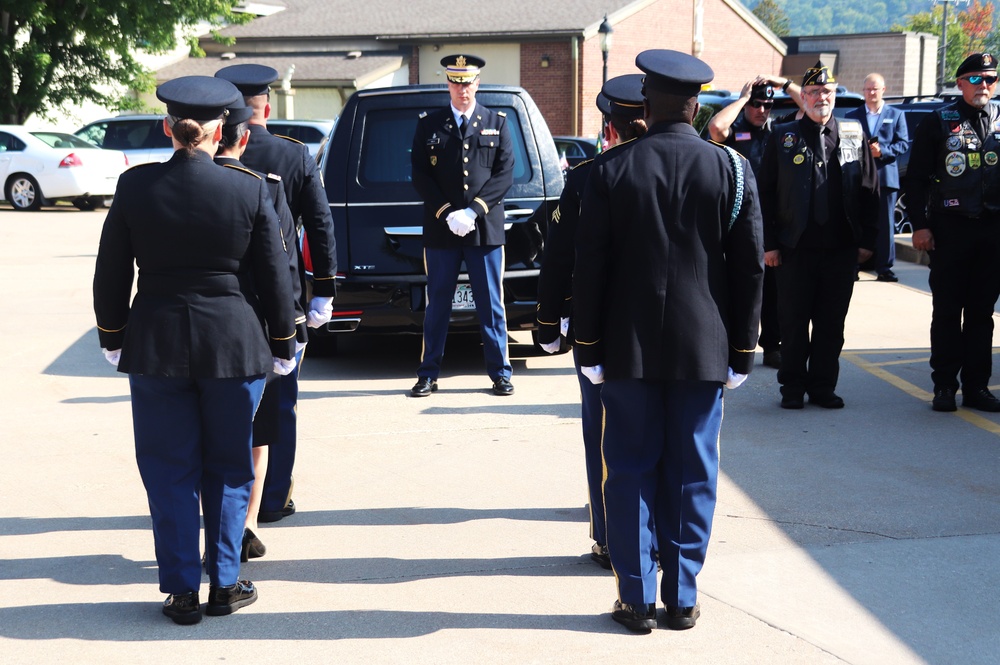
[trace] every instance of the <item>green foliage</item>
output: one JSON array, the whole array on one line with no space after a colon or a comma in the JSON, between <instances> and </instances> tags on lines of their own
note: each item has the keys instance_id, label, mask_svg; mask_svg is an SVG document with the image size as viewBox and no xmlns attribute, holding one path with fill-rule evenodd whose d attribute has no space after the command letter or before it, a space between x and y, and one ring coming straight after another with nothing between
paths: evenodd
<instances>
[{"instance_id":1,"label":"green foliage","mask_svg":"<svg viewBox=\"0 0 1000 665\"><path fill-rule=\"evenodd\" d=\"M780 7L775 0L759 0L751 12L758 18L773 32L779 37L789 35L789 20L786 14Z\"/></svg>"},{"instance_id":2,"label":"green foliage","mask_svg":"<svg viewBox=\"0 0 1000 665\"><path fill-rule=\"evenodd\" d=\"M4 0L0 6L0 123L22 124L33 113L45 114L47 110L91 101L112 109L122 110L136 107L136 100L121 92L122 88L143 91L152 90L153 76L134 58L137 50L154 54L167 52L176 47L178 29L194 27L204 22L216 26L228 23L242 23L252 19L251 15L232 12L241 0L171 0L167 2L151 2L147 0Z\"/></svg>"}]
</instances>

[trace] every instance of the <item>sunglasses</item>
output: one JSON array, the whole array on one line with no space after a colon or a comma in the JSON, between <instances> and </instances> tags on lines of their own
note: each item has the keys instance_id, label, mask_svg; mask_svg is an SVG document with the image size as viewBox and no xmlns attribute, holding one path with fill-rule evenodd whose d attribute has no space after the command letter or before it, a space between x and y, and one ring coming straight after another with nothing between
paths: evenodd
<instances>
[{"instance_id":1,"label":"sunglasses","mask_svg":"<svg viewBox=\"0 0 1000 665\"><path fill-rule=\"evenodd\" d=\"M748 103L752 107L758 109L762 108L767 109L771 109L775 103L772 101L752 101Z\"/></svg>"},{"instance_id":2,"label":"sunglasses","mask_svg":"<svg viewBox=\"0 0 1000 665\"><path fill-rule=\"evenodd\" d=\"M988 86L994 85L998 80L997 76L992 76L972 75L974 76L961 77L972 85L977 86L984 83Z\"/></svg>"}]
</instances>

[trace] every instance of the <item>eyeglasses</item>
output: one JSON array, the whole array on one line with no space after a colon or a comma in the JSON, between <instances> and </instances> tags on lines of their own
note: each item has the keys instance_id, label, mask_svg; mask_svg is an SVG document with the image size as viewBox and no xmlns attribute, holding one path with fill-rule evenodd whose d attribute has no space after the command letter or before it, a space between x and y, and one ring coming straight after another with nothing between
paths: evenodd
<instances>
[{"instance_id":1,"label":"eyeglasses","mask_svg":"<svg viewBox=\"0 0 1000 665\"><path fill-rule=\"evenodd\" d=\"M817 87L815 88L804 89L802 94L812 97L828 96L832 96L836 93L836 89L832 88Z\"/></svg>"},{"instance_id":2,"label":"eyeglasses","mask_svg":"<svg viewBox=\"0 0 1000 665\"><path fill-rule=\"evenodd\" d=\"M775 103L772 101L764 101L756 100L749 102L749 105L754 108L759 109L763 108L766 109L771 109Z\"/></svg>"},{"instance_id":3,"label":"eyeglasses","mask_svg":"<svg viewBox=\"0 0 1000 665\"><path fill-rule=\"evenodd\" d=\"M961 78L974 86L978 86L984 83L988 86L994 85L998 80L997 76L993 76L971 75L973 76L961 77Z\"/></svg>"}]
</instances>

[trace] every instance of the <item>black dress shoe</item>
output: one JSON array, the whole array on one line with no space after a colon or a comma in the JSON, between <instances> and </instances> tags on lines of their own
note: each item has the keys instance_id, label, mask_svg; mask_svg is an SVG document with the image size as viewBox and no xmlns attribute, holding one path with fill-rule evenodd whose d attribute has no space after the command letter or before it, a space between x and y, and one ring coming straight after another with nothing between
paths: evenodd
<instances>
[{"instance_id":1,"label":"black dress shoe","mask_svg":"<svg viewBox=\"0 0 1000 665\"><path fill-rule=\"evenodd\" d=\"M777 369L780 369L781 361L781 354L779 350L773 350L763 352L763 365L770 367Z\"/></svg>"},{"instance_id":2,"label":"black dress shoe","mask_svg":"<svg viewBox=\"0 0 1000 665\"><path fill-rule=\"evenodd\" d=\"M809 400L810 404L815 404L823 408L832 409L837 409L844 408L845 404L843 399L831 391L830 393L815 395L810 395Z\"/></svg>"},{"instance_id":3,"label":"black dress shoe","mask_svg":"<svg viewBox=\"0 0 1000 665\"><path fill-rule=\"evenodd\" d=\"M656 604L648 604L632 605L616 600L612 610L612 619L634 632L649 633L656 627Z\"/></svg>"},{"instance_id":4,"label":"black dress shoe","mask_svg":"<svg viewBox=\"0 0 1000 665\"><path fill-rule=\"evenodd\" d=\"M781 408L788 409L803 409L804 407L803 395L783 395L781 401Z\"/></svg>"},{"instance_id":5,"label":"black dress shoe","mask_svg":"<svg viewBox=\"0 0 1000 665\"><path fill-rule=\"evenodd\" d=\"M898 277L895 274L892 270L887 270L887 271L879 273L876 278L880 282L889 282L894 283L899 281Z\"/></svg>"},{"instance_id":6,"label":"black dress shoe","mask_svg":"<svg viewBox=\"0 0 1000 665\"><path fill-rule=\"evenodd\" d=\"M200 602L198 592L190 592L181 594L172 594L168 596L163 605L162 609L162 613L173 620L176 623L182 625L190 625L195 624L201 621L202 617L200 609Z\"/></svg>"},{"instance_id":7,"label":"black dress shoe","mask_svg":"<svg viewBox=\"0 0 1000 665\"><path fill-rule=\"evenodd\" d=\"M240 561L245 563L252 558L261 558L266 552L266 547L256 536L252 530L245 527L242 542Z\"/></svg>"},{"instance_id":8,"label":"black dress shoe","mask_svg":"<svg viewBox=\"0 0 1000 665\"><path fill-rule=\"evenodd\" d=\"M500 396L508 396L514 394L514 387L508 379L501 377L494 381L492 390L494 394Z\"/></svg>"},{"instance_id":9,"label":"black dress shoe","mask_svg":"<svg viewBox=\"0 0 1000 665\"><path fill-rule=\"evenodd\" d=\"M592 546L591 559L606 570L611 570L612 568L607 546L596 543Z\"/></svg>"},{"instance_id":10,"label":"black dress shoe","mask_svg":"<svg viewBox=\"0 0 1000 665\"><path fill-rule=\"evenodd\" d=\"M955 390L950 387L936 387L932 404L933 411L948 412L953 412L957 410Z\"/></svg>"},{"instance_id":11,"label":"black dress shoe","mask_svg":"<svg viewBox=\"0 0 1000 665\"><path fill-rule=\"evenodd\" d=\"M227 586L211 586L206 610L207 614L213 616L229 615L239 609L255 602L258 597L257 591L251 581L241 580L235 584Z\"/></svg>"},{"instance_id":12,"label":"black dress shoe","mask_svg":"<svg viewBox=\"0 0 1000 665\"><path fill-rule=\"evenodd\" d=\"M987 388L983 388L967 393L963 387L963 398L962 403L963 407L976 409L987 412L1000 412L1000 402Z\"/></svg>"},{"instance_id":13,"label":"black dress shoe","mask_svg":"<svg viewBox=\"0 0 1000 665\"><path fill-rule=\"evenodd\" d=\"M438 390L438 385L436 380L433 380L427 377L420 377L415 385L411 389L411 396L416 397L425 397Z\"/></svg>"},{"instance_id":14,"label":"black dress shoe","mask_svg":"<svg viewBox=\"0 0 1000 665\"><path fill-rule=\"evenodd\" d=\"M700 615L700 606L696 605L692 607L675 607L667 606L665 613L667 627L673 630L682 630L694 627Z\"/></svg>"},{"instance_id":15,"label":"black dress shoe","mask_svg":"<svg viewBox=\"0 0 1000 665\"><path fill-rule=\"evenodd\" d=\"M258 512L258 522L269 523L275 522L292 515L297 511L293 500L289 500L285 507L278 511L266 511L262 510Z\"/></svg>"}]
</instances>

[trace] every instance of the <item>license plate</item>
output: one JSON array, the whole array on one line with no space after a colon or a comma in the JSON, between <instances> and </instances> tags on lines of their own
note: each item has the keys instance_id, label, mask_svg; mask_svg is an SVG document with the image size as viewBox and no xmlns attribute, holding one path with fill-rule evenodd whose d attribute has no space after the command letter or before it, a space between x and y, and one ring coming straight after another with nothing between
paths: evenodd
<instances>
[{"instance_id":1,"label":"license plate","mask_svg":"<svg viewBox=\"0 0 1000 665\"><path fill-rule=\"evenodd\" d=\"M457 284L453 299L452 306L452 310L475 310L475 302L471 285L469 284Z\"/></svg>"}]
</instances>

